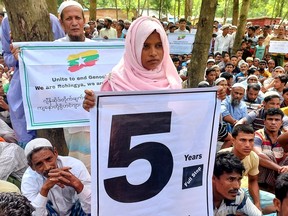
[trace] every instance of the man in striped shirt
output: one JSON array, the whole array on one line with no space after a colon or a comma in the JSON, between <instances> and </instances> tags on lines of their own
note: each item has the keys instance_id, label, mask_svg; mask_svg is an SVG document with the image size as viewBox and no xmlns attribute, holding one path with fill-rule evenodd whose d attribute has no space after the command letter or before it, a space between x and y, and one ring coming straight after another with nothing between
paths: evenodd
<instances>
[{"instance_id":1,"label":"man in striped shirt","mask_svg":"<svg viewBox=\"0 0 288 216\"><path fill-rule=\"evenodd\" d=\"M279 135L282 133L280 129L283 123L282 119L284 115L282 111L278 108L272 108L267 110L264 115L264 128L256 131L254 141L254 149L255 153L259 156L260 161L258 182L262 185L261 186L269 190L269 189L274 188L276 176L281 173L288 173L288 158L284 153L283 149L277 140Z\"/></svg>"},{"instance_id":2,"label":"man in striped shirt","mask_svg":"<svg viewBox=\"0 0 288 216\"><path fill-rule=\"evenodd\" d=\"M251 124L254 130L256 131L264 128L264 117L265 111L266 111L270 108L280 108L280 95L276 92L267 92L266 94L265 92L263 103L262 101L263 107L257 110L252 111L248 113L248 115L240 120L238 121L236 125L241 124ZM287 117L283 117L283 130L286 131L288 130L288 119Z\"/></svg>"},{"instance_id":3,"label":"man in striped shirt","mask_svg":"<svg viewBox=\"0 0 288 216\"><path fill-rule=\"evenodd\" d=\"M216 157L213 175L212 181L213 189L214 216L233 215L243 214L251 216L258 216L262 215L261 211L258 209L246 195L243 190L240 189L242 176L245 169L243 165L240 160L233 153L229 152L221 152L216 155Z\"/></svg>"}]
</instances>

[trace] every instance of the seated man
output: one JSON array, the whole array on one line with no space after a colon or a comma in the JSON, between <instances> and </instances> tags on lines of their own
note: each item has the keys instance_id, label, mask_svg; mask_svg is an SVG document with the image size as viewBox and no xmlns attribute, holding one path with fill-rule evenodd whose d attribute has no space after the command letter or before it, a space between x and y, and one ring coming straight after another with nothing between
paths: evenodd
<instances>
[{"instance_id":1,"label":"seated man","mask_svg":"<svg viewBox=\"0 0 288 216\"><path fill-rule=\"evenodd\" d=\"M260 161L259 172L260 170L258 182L262 188L269 191L273 191L275 183L276 177L279 173L288 172L288 159L285 155L283 149L277 140L279 135L281 134L282 119L284 115L282 111L278 108L272 108L267 110L264 115L264 128L256 131L255 134L254 144L254 149L255 153L259 156Z\"/></svg>"},{"instance_id":2,"label":"seated man","mask_svg":"<svg viewBox=\"0 0 288 216\"><path fill-rule=\"evenodd\" d=\"M41 138L37 138L28 143L25 148L25 155L26 155L29 167L24 174L22 181L21 188L23 195L27 197L39 215L62 215L83 215L84 213L89 214L91 213L91 177L85 166L82 162L75 158L58 156L57 151L47 139Z\"/></svg>"},{"instance_id":3,"label":"seated man","mask_svg":"<svg viewBox=\"0 0 288 216\"><path fill-rule=\"evenodd\" d=\"M258 170L259 162L259 158L256 153L252 151L254 144L254 131L252 127L246 124L246 125L241 124L234 127L232 133L232 139L233 147L224 149L223 148L220 152L228 151L233 153L237 158L241 160L245 168L245 169L241 183L241 187L245 193L249 196L254 203L256 207L263 210L263 213L270 213L275 211L273 205L273 201L274 195L265 191L259 191L258 181L258 177L259 169Z\"/></svg>"},{"instance_id":4,"label":"seated man","mask_svg":"<svg viewBox=\"0 0 288 216\"><path fill-rule=\"evenodd\" d=\"M244 96L243 100L245 103L246 104L248 113L249 113L254 110L256 110L261 107L262 99L263 98L259 95L260 89L260 85L256 83L250 83L252 84L248 84L245 96Z\"/></svg>"},{"instance_id":5,"label":"seated man","mask_svg":"<svg viewBox=\"0 0 288 216\"><path fill-rule=\"evenodd\" d=\"M257 110L252 111L246 116L236 123L239 124L252 124L254 130L256 131L264 128L264 115L266 111L270 108L279 108L280 106L280 97L278 93L276 92L267 92L266 94L265 92L264 98L262 103L263 107ZM287 117L284 117L283 120L283 129L284 131L288 130L288 121Z\"/></svg>"},{"instance_id":6,"label":"seated man","mask_svg":"<svg viewBox=\"0 0 288 216\"><path fill-rule=\"evenodd\" d=\"M0 180L7 180L9 176L11 176L18 180L20 182L24 173L26 171L27 167L27 161L25 156L24 151L21 147L14 143L9 143L5 142L0 136Z\"/></svg>"},{"instance_id":7,"label":"seated man","mask_svg":"<svg viewBox=\"0 0 288 216\"><path fill-rule=\"evenodd\" d=\"M275 216L284 216L288 215L288 173L286 173L278 176L278 177L275 184L275 194L276 198L274 200L274 205L277 211L277 215L276 213Z\"/></svg>"},{"instance_id":8,"label":"seated man","mask_svg":"<svg viewBox=\"0 0 288 216\"><path fill-rule=\"evenodd\" d=\"M243 85L239 83L235 83L232 87L231 95L226 97L226 99L221 102L221 113L223 117L223 120L228 123L228 131L231 132L233 127L240 119L245 117L247 114L247 109L246 105L242 100L242 99L244 95L245 89Z\"/></svg>"},{"instance_id":9,"label":"seated man","mask_svg":"<svg viewBox=\"0 0 288 216\"><path fill-rule=\"evenodd\" d=\"M260 210L255 206L240 187L241 183L242 175L245 169L241 161L230 152L220 152L222 153L217 153L215 163L213 175L212 180L213 194L214 212L214 216L231 215L245 214L251 216L261 216L262 214Z\"/></svg>"}]
</instances>

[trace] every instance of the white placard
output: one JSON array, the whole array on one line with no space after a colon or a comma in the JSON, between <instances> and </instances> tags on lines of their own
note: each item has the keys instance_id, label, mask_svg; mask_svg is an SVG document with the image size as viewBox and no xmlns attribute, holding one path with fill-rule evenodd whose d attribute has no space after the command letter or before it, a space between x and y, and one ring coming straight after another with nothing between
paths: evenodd
<instances>
[{"instance_id":1,"label":"white placard","mask_svg":"<svg viewBox=\"0 0 288 216\"><path fill-rule=\"evenodd\" d=\"M191 53L193 48L193 44L195 40L195 33L189 34L184 34L186 33L180 34L182 33L170 33L169 35L168 33L168 38L170 49L170 54L176 54L180 55L183 54L187 54Z\"/></svg>"},{"instance_id":2,"label":"white placard","mask_svg":"<svg viewBox=\"0 0 288 216\"><path fill-rule=\"evenodd\" d=\"M216 148L220 110L220 102L216 97L216 88L196 89L149 92L94 92L97 96L95 109L91 110L91 131L92 181L92 216L109 216L114 215L137 216L149 215L182 216L197 215L213 216L212 178Z\"/></svg>"},{"instance_id":3,"label":"white placard","mask_svg":"<svg viewBox=\"0 0 288 216\"><path fill-rule=\"evenodd\" d=\"M106 74L118 63L122 56L124 51L124 42L93 42L89 43L77 42L29 42L15 45L21 47L19 63L23 101L28 129L36 129L65 127L82 126L89 125L89 115L82 107L82 103L84 99L84 90L88 89L99 90Z\"/></svg>"},{"instance_id":4,"label":"white placard","mask_svg":"<svg viewBox=\"0 0 288 216\"><path fill-rule=\"evenodd\" d=\"M278 41L270 40L269 52L272 53L288 53L288 41Z\"/></svg>"}]
</instances>

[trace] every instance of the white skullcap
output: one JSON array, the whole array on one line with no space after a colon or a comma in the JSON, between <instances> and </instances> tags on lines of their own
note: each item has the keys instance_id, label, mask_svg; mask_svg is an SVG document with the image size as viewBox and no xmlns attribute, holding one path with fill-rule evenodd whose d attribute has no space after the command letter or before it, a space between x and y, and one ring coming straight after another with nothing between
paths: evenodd
<instances>
[{"instance_id":1,"label":"white skullcap","mask_svg":"<svg viewBox=\"0 0 288 216\"><path fill-rule=\"evenodd\" d=\"M264 95L263 99L264 97L264 99L269 96L275 95L279 97L280 99L280 95L275 91L267 91Z\"/></svg>"},{"instance_id":2,"label":"white skullcap","mask_svg":"<svg viewBox=\"0 0 288 216\"><path fill-rule=\"evenodd\" d=\"M222 77L218 78L215 80L215 85L219 85L217 84L221 82L221 81L225 81L226 79Z\"/></svg>"},{"instance_id":3,"label":"white skullcap","mask_svg":"<svg viewBox=\"0 0 288 216\"><path fill-rule=\"evenodd\" d=\"M214 62L215 64L215 60L211 58L207 60L207 63Z\"/></svg>"},{"instance_id":4,"label":"white skullcap","mask_svg":"<svg viewBox=\"0 0 288 216\"><path fill-rule=\"evenodd\" d=\"M83 9L83 7L78 2L71 0L67 0L69 1L65 1L60 4L62 5L60 5L58 10L60 15L61 15L63 10L67 7L72 6L76 6L80 8L82 11Z\"/></svg>"},{"instance_id":5,"label":"white skullcap","mask_svg":"<svg viewBox=\"0 0 288 216\"><path fill-rule=\"evenodd\" d=\"M232 27L231 26L230 24L226 24L222 26L221 29L222 30Z\"/></svg>"},{"instance_id":6,"label":"white skullcap","mask_svg":"<svg viewBox=\"0 0 288 216\"><path fill-rule=\"evenodd\" d=\"M247 79L248 80L251 78L256 78L258 81L258 77L255 75L249 75Z\"/></svg>"},{"instance_id":7,"label":"white skullcap","mask_svg":"<svg viewBox=\"0 0 288 216\"><path fill-rule=\"evenodd\" d=\"M27 143L27 144L24 150L26 158L34 149L41 147L53 147L49 140L48 140L44 138L37 138L35 139L34 139Z\"/></svg>"},{"instance_id":8,"label":"white skullcap","mask_svg":"<svg viewBox=\"0 0 288 216\"><path fill-rule=\"evenodd\" d=\"M243 84L239 83L235 83L232 87L233 88L240 87L244 89L245 91L245 86Z\"/></svg>"}]
</instances>

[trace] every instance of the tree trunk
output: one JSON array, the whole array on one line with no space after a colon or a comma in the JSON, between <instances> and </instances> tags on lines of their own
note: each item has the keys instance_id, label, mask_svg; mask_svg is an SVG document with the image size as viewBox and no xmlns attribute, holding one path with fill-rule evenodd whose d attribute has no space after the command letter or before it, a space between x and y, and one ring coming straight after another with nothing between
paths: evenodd
<instances>
[{"instance_id":1,"label":"tree trunk","mask_svg":"<svg viewBox=\"0 0 288 216\"><path fill-rule=\"evenodd\" d=\"M116 16L117 21L119 16L118 9L118 1L116 0L115 1L116 15Z\"/></svg>"},{"instance_id":2,"label":"tree trunk","mask_svg":"<svg viewBox=\"0 0 288 216\"><path fill-rule=\"evenodd\" d=\"M198 83L203 80L203 77L206 66L210 44L212 36L213 29L213 25L216 9L217 4L217 0L202 0L200 15L198 25L197 32L195 37L195 41L193 46L191 62L188 68L188 87L197 87Z\"/></svg>"},{"instance_id":3,"label":"tree trunk","mask_svg":"<svg viewBox=\"0 0 288 216\"><path fill-rule=\"evenodd\" d=\"M223 24L227 23L226 22L227 16L227 12L229 9L229 0L225 0L224 10L223 19Z\"/></svg>"},{"instance_id":4,"label":"tree trunk","mask_svg":"<svg viewBox=\"0 0 288 216\"><path fill-rule=\"evenodd\" d=\"M181 0L178 0L178 14L177 15L179 21L180 18L180 6Z\"/></svg>"},{"instance_id":5,"label":"tree trunk","mask_svg":"<svg viewBox=\"0 0 288 216\"><path fill-rule=\"evenodd\" d=\"M140 0L138 0L137 11L137 16L140 16Z\"/></svg>"},{"instance_id":6,"label":"tree trunk","mask_svg":"<svg viewBox=\"0 0 288 216\"><path fill-rule=\"evenodd\" d=\"M18 42L25 41L49 41L53 40L53 37L47 5L45 0L22 0L20 5L18 0L4 0L5 7L9 18L10 27L13 36L13 40ZM48 139L58 148L59 154L63 155L67 155L68 150L65 141L63 133L63 129L47 129L43 130L38 130L37 133L38 137L44 137Z\"/></svg>"},{"instance_id":7,"label":"tree trunk","mask_svg":"<svg viewBox=\"0 0 288 216\"><path fill-rule=\"evenodd\" d=\"M94 0L90 0L89 15L89 20L96 20L96 1ZM114 0L116 1L118 0Z\"/></svg>"},{"instance_id":8,"label":"tree trunk","mask_svg":"<svg viewBox=\"0 0 288 216\"><path fill-rule=\"evenodd\" d=\"M48 7L48 12L52 13L53 14L57 17L58 17L58 14L57 7L58 9L57 4L57 0L46 0L46 3Z\"/></svg>"},{"instance_id":9,"label":"tree trunk","mask_svg":"<svg viewBox=\"0 0 288 216\"><path fill-rule=\"evenodd\" d=\"M235 40L232 53L235 54L238 48L239 49L241 46L241 42L243 38L245 32L245 28L248 14L250 5L250 0L242 0L242 4L240 14L239 23L236 34L235 39Z\"/></svg>"},{"instance_id":10,"label":"tree trunk","mask_svg":"<svg viewBox=\"0 0 288 216\"><path fill-rule=\"evenodd\" d=\"M233 6L232 21L232 25L238 26L236 25L238 25L239 11L239 0L233 0Z\"/></svg>"},{"instance_id":11,"label":"tree trunk","mask_svg":"<svg viewBox=\"0 0 288 216\"><path fill-rule=\"evenodd\" d=\"M52 31L50 25L49 13L47 7L46 0L22 0L20 5L18 0L4 0L5 8L6 8L9 19L10 26L14 41L49 41L53 40Z\"/></svg>"},{"instance_id":12,"label":"tree trunk","mask_svg":"<svg viewBox=\"0 0 288 216\"><path fill-rule=\"evenodd\" d=\"M159 5L158 15L158 19L161 20L162 9L163 5L163 0L160 0Z\"/></svg>"},{"instance_id":13,"label":"tree trunk","mask_svg":"<svg viewBox=\"0 0 288 216\"><path fill-rule=\"evenodd\" d=\"M188 17L191 17L192 13L192 0L185 0L185 18L187 21Z\"/></svg>"}]
</instances>

